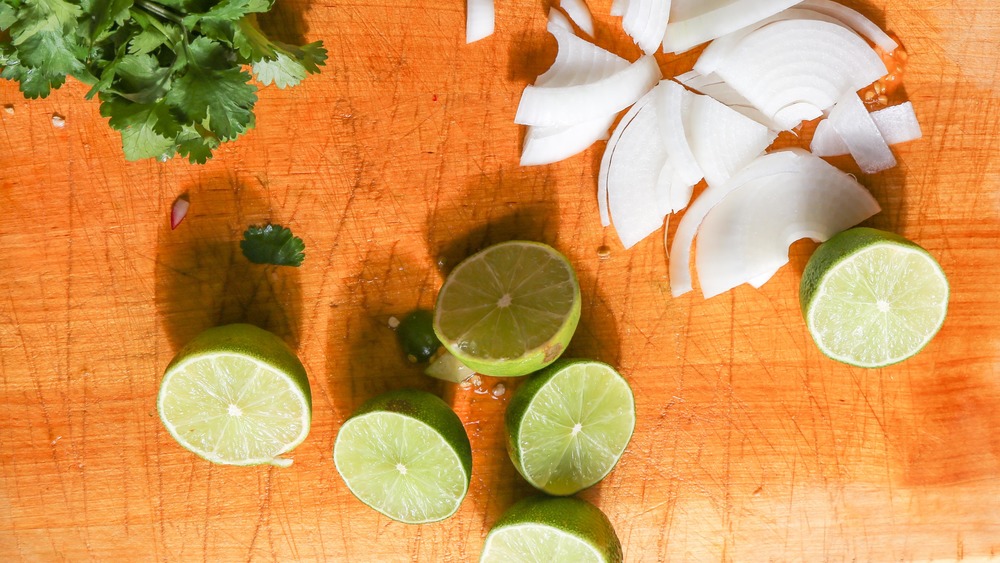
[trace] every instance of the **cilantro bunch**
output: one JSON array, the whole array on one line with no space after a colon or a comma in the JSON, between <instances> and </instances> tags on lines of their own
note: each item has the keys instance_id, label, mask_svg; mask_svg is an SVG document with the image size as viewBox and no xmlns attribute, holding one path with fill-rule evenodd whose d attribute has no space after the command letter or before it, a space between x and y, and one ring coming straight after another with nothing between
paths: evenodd
<instances>
[{"instance_id":1,"label":"cilantro bunch","mask_svg":"<svg viewBox=\"0 0 1000 563\"><path fill-rule=\"evenodd\" d=\"M271 10L273 0L0 0L0 77L20 82L20 89L27 98L45 97L71 76L91 86L86 98L99 97L101 114L109 119L110 126L121 132L124 154L130 160L153 158L165 160L179 154L196 163L205 163L222 142L234 139L253 127L257 88L251 78L250 69L262 85L276 84L280 88L297 85L309 74L318 73L328 56L320 41L301 46L290 45L268 38L259 27L255 15Z\"/></svg>"}]
</instances>

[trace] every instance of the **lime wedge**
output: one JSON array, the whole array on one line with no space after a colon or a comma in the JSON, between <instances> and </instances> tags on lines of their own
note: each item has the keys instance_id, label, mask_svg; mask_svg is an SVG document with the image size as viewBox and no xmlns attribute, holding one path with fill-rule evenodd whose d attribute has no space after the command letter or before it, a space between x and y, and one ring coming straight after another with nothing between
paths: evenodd
<instances>
[{"instance_id":1,"label":"lime wedge","mask_svg":"<svg viewBox=\"0 0 1000 563\"><path fill-rule=\"evenodd\" d=\"M600 481L614 468L630 440L635 426L635 411L633 394L627 382L611 367L600 362L587 360L560 360L524 382L512 398L505 415L508 451L515 466L524 478L536 488L553 495L571 495Z\"/></svg>"},{"instance_id":2,"label":"lime wedge","mask_svg":"<svg viewBox=\"0 0 1000 563\"><path fill-rule=\"evenodd\" d=\"M478 373L496 376L523 376L551 363L561 355L575 332L581 310L581 295L576 275L567 258L549 246L536 242L511 241L492 246L466 259L448 276L439 294L435 310L434 329L443 345L463 363Z\"/></svg>"},{"instance_id":3,"label":"lime wedge","mask_svg":"<svg viewBox=\"0 0 1000 563\"><path fill-rule=\"evenodd\" d=\"M386 393L368 401L342 425L335 442L333 456L337 470L353 494L366 505L397 521L413 524L439 521L455 513L466 495L470 481L472 463L470 442L460 419L441 399L427 392L414 390L402 390Z\"/></svg>"},{"instance_id":4,"label":"lime wedge","mask_svg":"<svg viewBox=\"0 0 1000 563\"><path fill-rule=\"evenodd\" d=\"M293 461L277 457L300 444L309 433L311 418L311 393L306 373L300 361L281 339L269 332L248 324L234 324L209 329L198 335L177 354L167 368L160 387L157 404L162 422L173 438L183 447L212 462L233 465L253 465L267 463L287 467Z\"/></svg>"},{"instance_id":5,"label":"lime wedge","mask_svg":"<svg viewBox=\"0 0 1000 563\"><path fill-rule=\"evenodd\" d=\"M509 509L493 527L488 534L480 558L480 563L521 563L526 562L549 563L569 562L578 563L618 563L623 560L621 544L609 520L597 507L577 498L553 498L538 497L522 500Z\"/></svg>"},{"instance_id":6,"label":"lime wedge","mask_svg":"<svg viewBox=\"0 0 1000 563\"><path fill-rule=\"evenodd\" d=\"M818 248L807 264L800 287L800 301L807 326L819 349L832 359L860 367L877 368L900 362L918 353L936 334L944 322L949 301L949 285L943 270L933 257L917 244L895 234L868 228L855 228L836 235Z\"/></svg>"}]
</instances>

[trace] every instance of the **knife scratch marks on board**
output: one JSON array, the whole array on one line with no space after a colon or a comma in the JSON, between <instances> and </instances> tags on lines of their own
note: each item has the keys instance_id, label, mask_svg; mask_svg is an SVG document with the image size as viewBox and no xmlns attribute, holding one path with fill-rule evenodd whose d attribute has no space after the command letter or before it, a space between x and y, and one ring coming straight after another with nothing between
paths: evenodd
<instances>
[{"instance_id":1,"label":"knife scratch marks on board","mask_svg":"<svg viewBox=\"0 0 1000 563\"><path fill-rule=\"evenodd\" d=\"M275 468L270 466L267 471L263 486L263 490L258 508L258 518L255 524L248 548L247 557L246 559L248 563L254 559L255 544L260 532L261 528L266 526L270 554L272 560L278 560L274 547L272 531L270 523L271 484Z\"/></svg>"}]
</instances>

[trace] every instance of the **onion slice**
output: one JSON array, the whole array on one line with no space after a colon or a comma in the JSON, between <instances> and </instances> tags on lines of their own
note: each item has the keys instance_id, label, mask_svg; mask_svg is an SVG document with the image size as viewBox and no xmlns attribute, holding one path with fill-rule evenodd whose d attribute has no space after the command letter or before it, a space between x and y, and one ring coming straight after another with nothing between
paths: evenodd
<instances>
[{"instance_id":1,"label":"onion slice","mask_svg":"<svg viewBox=\"0 0 1000 563\"><path fill-rule=\"evenodd\" d=\"M494 4L493 0L467 0L467 15L466 40L467 44L480 40L493 34L495 29L495 17Z\"/></svg>"},{"instance_id":2,"label":"onion slice","mask_svg":"<svg viewBox=\"0 0 1000 563\"><path fill-rule=\"evenodd\" d=\"M713 98L730 108L764 125L773 130L781 129L742 96L715 74L701 75L696 69L674 77L675 80L695 91Z\"/></svg>"},{"instance_id":3,"label":"onion slice","mask_svg":"<svg viewBox=\"0 0 1000 563\"><path fill-rule=\"evenodd\" d=\"M522 95L515 118L515 123L526 125L553 126L568 125L598 118L620 111L634 103L654 86L661 76L658 64L652 56L644 56L622 70L589 82L570 85L551 82L541 85L527 86Z\"/></svg>"},{"instance_id":4,"label":"onion slice","mask_svg":"<svg viewBox=\"0 0 1000 563\"><path fill-rule=\"evenodd\" d=\"M704 296L709 298L749 281L760 283L788 262L788 246L803 237L822 242L835 234L856 225L880 211L879 205L867 190L851 177L819 158L801 151L795 151L795 166L791 172L780 165L768 171L769 166L761 166L772 154L757 159L758 173L732 188L706 215L698 233L696 261L698 274Z\"/></svg>"},{"instance_id":5,"label":"onion slice","mask_svg":"<svg viewBox=\"0 0 1000 563\"><path fill-rule=\"evenodd\" d=\"M170 220L172 230L176 229L186 216L190 205L190 203L187 195L180 195L175 201L172 206Z\"/></svg>"},{"instance_id":6,"label":"onion slice","mask_svg":"<svg viewBox=\"0 0 1000 563\"><path fill-rule=\"evenodd\" d=\"M709 185L721 184L764 152L777 136L764 125L743 115L710 97L685 92L691 102L686 112L685 129L691 150L705 179Z\"/></svg>"},{"instance_id":7,"label":"onion slice","mask_svg":"<svg viewBox=\"0 0 1000 563\"><path fill-rule=\"evenodd\" d=\"M719 65L715 72L728 84L783 129L792 129L803 119L815 119L846 94L855 92L887 74L885 65L877 53L858 35L840 25L825 21L796 19L777 21L754 31L745 37Z\"/></svg>"},{"instance_id":8,"label":"onion slice","mask_svg":"<svg viewBox=\"0 0 1000 563\"><path fill-rule=\"evenodd\" d=\"M664 51L672 53L681 53L701 44L758 22L792 6L802 0L673 0L671 8L670 19L663 42Z\"/></svg>"},{"instance_id":9,"label":"onion slice","mask_svg":"<svg viewBox=\"0 0 1000 563\"><path fill-rule=\"evenodd\" d=\"M562 29L572 33L573 29L573 25L570 19L562 11L555 7L550 7L548 14L547 30L551 32L552 29Z\"/></svg>"},{"instance_id":10,"label":"onion slice","mask_svg":"<svg viewBox=\"0 0 1000 563\"><path fill-rule=\"evenodd\" d=\"M605 117L587 121L568 126L539 127L533 126L528 128L526 133L520 162L520 166L530 166L554 163L571 157L582 152L591 146L594 142L608 138L608 133L616 118L616 113Z\"/></svg>"},{"instance_id":11,"label":"onion slice","mask_svg":"<svg viewBox=\"0 0 1000 563\"><path fill-rule=\"evenodd\" d=\"M684 87L672 81L664 81L657 89L657 113L659 120L659 129L668 157L672 164L675 172L675 178L682 184L693 186L702 180L704 175L689 145L688 138L691 133L685 121L690 112L693 95L686 91Z\"/></svg>"},{"instance_id":12,"label":"onion slice","mask_svg":"<svg viewBox=\"0 0 1000 563\"><path fill-rule=\"evenodd\" d=\"M922 132L911 102L901 104L873 112L869 115L887 144L894 145L916 140L922 138ZM846 155L850 153L850 149L843 139L830 124L829 120L823 120L818 124L811 142L810 149L815 155L825 157Z\"/></svg>"},{"instance_id":13,"label":"onion slice","mask_svg":"<svg viewBox=\"0 0 1000 563\"><path fill-rule=\"evenodd\" d=\"M852 92L844 96L833 108L828 119L830 124L847 146L851 154L863 172L871 174L896 166L896 159L858 95Z\"/></svg>"},{"instance_id":14,"label":"onion slice","mask_svg":"<svg viewBox=\"0 0 1000 563\"><path fill-rule=\"evenodd\" d=\"M595 34L595 30L593 18L585 0L559 0L560 7L564 10L571 20L585 33L592 38Z\"/></svg>"},{"instance_id":15,"label":"onion slice","mask_svg":"<svg viewBox=\"0 0 1000 563\"><path fill-rule=\"evenodd\" d=\"M661 140L655 99L660 86L641 98L620 123L606 148L599 176L599 191L602 185L607 197L609 214L619 238L626 250L662 226L666 208L670 205L663 199L670 191L667 182L672 182L672 173L666 168L667 154Z\"/></svg>"},{"instance_id":16,"label":"onion slice","mask_svg":"<svg viewBox=\"0 0 1000 563\"><path fill-rule=\"evenodd\" d=\"M658 51L663 40L666 30L670 13L671 0L631 0L624 11L622 26L624 30L642 50L645 54L650 55Z\"/></svg>"},{"instance_id":17,"label":"onion slice","mask_svg":"<svg viewBox=\"0 0 1000 563\"><path fill-rule=\"evenodd\" d=\"M891 52L898 48L898 43L877 25L859 12L832 0L805 0L796 6L834 17L844 23L879 47L886 52Z\"/></svg>"},{"instance_id":18,"label":"onion slice","mask_svg":"<svg viewBox=\"0 0 1000 563\"><path fill-rule=\"evenodd\" d=\"M613 0L610 9L610 15L619 17L623 16L627 9L629 4L628 0Z\"/></svg>"}]
</instances>

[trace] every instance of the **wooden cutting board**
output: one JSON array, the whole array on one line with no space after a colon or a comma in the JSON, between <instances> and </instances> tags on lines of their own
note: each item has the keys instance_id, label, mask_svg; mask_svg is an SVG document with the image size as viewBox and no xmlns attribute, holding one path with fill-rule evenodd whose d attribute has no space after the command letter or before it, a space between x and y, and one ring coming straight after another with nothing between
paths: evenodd
<instances>
[{"instance_id":1,"label":"wooden cutting board","mask_svg":"<svg viewBox=\"0 0 1000 563\"><path fill-rule=\"evenodd\" d=\"M639 423L630 446L613 474L580 496L602 507L616 527L628 561L905 561L1000 559L1000 171L999 8L992 0L852 2L902 38L911 56L905 85L923 124L925 139L897 148L900 166L878 176L860 176L885 209L869 223L915 239L939 259L952 283L951 308L942 331L921 355L888 370L851 369L826 359L813 346L798 312L797 284L813 243L796 243L790 264L760 290L744 287L707 301L696 293L670 298L662 237L654 236L628 251L599 223L594 181L603 144L556 166L518 167L522 130L512 122L520 91L552 62L556 45L545 33L545 2L498 2L496 35L466 46L463 3L282 1L268 27L283 36L325 40L330 52L329 66L298 89L261 91L256 131L222 149L209 165L123 161L118 138L75 82L42 101L25 101L10 82L0 85L1 114L0 210L0 560L102 561L474 561L489 528L512 502L532 493L507 460L500 429L507 398L447 387L427 379L399 353L387 321L417 306L431 307L445 270L473 250L511 237L547 241L568 254L581 276L585 312L569 353L617 364L636 390ZM243 319L276 331L296 347L308 371L315 399L313 430L288 469L215 467L176 446L160 424L154 402L161 374L180 344L208 326ZM410 385L440 392L464 420L475 452L471 491L456 517L441 523L412 527L388 521L353 498L334 470L330 453L337 430L354 408L380 392ZM299 270L248 266L237 247L243 228L266 220L288 225L305 240L307 259ZM638 55L603 0L593 0L600 44L633 59ZM169 207L180 194L190 195L190 215L176 231L169 229ZM667 76L692 62L659 56ZM52 114L65 116L65 127L53 127Z\"/></svg>"}]
</instances>

